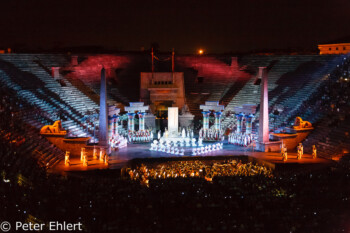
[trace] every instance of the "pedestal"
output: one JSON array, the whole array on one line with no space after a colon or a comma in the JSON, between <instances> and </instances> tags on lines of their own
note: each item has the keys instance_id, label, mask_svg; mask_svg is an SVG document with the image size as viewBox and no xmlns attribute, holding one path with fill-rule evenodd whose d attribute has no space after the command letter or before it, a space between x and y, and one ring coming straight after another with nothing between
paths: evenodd
<instances>
[{"instance_id":1,"label":"pedestal","mask_svg":"<svg viewBox=\"0 0 350 233\"><path fill-rule=\"evenodd\" d=\"M180 127L184 127L186 128L191 126L192 124L194 119L194 115L190 114L184 114L179 116L179 121Z\"/></svg>"},{"instance_id":2,"label":"pedestal","mask_svg":"<svg viewBox=\"0 0 350 233\"><path fill-rule=\"evenodd\" d=\"M280 150L282 142L280 141L271 141L267 142L256 142L256 148L254 148L258 151L265 152L280 152Z\"/></svg>"}]
</instances>

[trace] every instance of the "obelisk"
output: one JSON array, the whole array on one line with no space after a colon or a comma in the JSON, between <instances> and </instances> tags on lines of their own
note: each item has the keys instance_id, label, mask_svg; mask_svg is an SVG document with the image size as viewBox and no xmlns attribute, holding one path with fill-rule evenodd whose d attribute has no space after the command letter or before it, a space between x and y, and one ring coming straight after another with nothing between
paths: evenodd
<instances>
[{"instance_id":1,"label":"obelisk","mask_svg":"<svg viewBox=\"0 0 350 233\"><path fill-rule=\"evenodd\" d=\"M266 67L259 67L259 78L261 78L261 94L260 105L259 126L259 134L258 141L261 143L265 143L269 142L269 124L268 103L268 79L267 74Z\"/></svg>"},{"instance_id":2,"label":"obelisk","mask_svg":"<svg viewBox=\"0 0 350 233\"><path fill-rule=\"evenodd\" d=\"M106 69L102 68L101 73L100 96L100 104L99 123L99 145L102 146L108 146L108 119L107 96L106 83L105 70Z\"/></svg>"}]
</instances>

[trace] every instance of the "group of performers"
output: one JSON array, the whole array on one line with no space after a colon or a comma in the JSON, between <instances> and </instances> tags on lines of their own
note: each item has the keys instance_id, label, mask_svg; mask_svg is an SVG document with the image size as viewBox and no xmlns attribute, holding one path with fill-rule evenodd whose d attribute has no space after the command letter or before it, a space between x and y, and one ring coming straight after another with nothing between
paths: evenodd
<instances>
[{"instance_id":1,"label":"group of performers","mask_svg":"<svg viewBox=\"0 0 350 233\"><path fill-rule=\"evenodd\" d=\"M224 131L221 129L205 129L201 128L199 132L199 138L202 139L204 140L202 141L223 141L224 139Z\"/></svg>"},{"instance_id":2,"label":"group of performers","mask_svg":"<svg viewBox=\"0 0 350 233\"><path fill-rule=\"evenodd\" d=\"M153 132L150 130L140 130L138 131L129 131L128 136L128 141L131 143L150 142L153 138Z\"/></svg>"},{"instance_id":3,"label":"group of performers","mask_svg":"<svg viewBox=\"0 0 350 233\"><path fill-rule=\"evenodd\" d=\"M287 161L288 158L287 153L287 149L286 145L282 143L281 147L282 161ZM297 158L298 160L302 158L304 150L302 143L298 143L300 144L297 147ZM315 159L317 158L317 150L315 145L313 145L312 148L312 158Z\"/></svg>"},{"instance_id":4,"label":"group of performers","mask_svg":"<svg viewBox=\"0 0 350 233\"><path fill-rule=\"evenodd\" d=\"M110 140L109 139L109 143L111 147L111 148L115 149L118 148L122 148L127 146L127 139L124 137L118 134L115 135L114 134Z\"/></svg>"},{"instance_id":5,"label":"group of performers","mask_svg":"<svg viewBox=\"0 0 350 233\"><path fill-rule=\"evenodd\" d=\"M253 136L252 134L240 133L236 133L236 132L228 135L228 143L232 144L246 147L250 145L253 141Z\"/></svg>"},{"instance_id":6,"label":"group of performers","mask_svg":"<svg viewBox=\"0 0 350 233\"><path fill-rule=\"evenodd\" d=\"M196 148L193 148L192 151L192 155L198 155L207 153L212 152L223 149L223 143L216 143L216 144L204 146Z\"/></svg>"},{"instance_id":7,"label":"group of performers","mask_svg":"<svg viewBox=\"0 0 350 233\"><path fill-rule=\"evenodd\" d=\"M103 163L108 166L109 164L109 157L105 152L103 149L100 149L99 157L99 161L102 163ZM87 153L85 147L81 148L81 154L80 159L83 165L83 166L87 167L88 165L88 158ZM65 158L65 166L69 166L71 165L70 160L70 151L66 151ZM95 147L93 150L93 158L94 160L98 159L97 156L97 150Z\"/></svg>"}]
</instances>

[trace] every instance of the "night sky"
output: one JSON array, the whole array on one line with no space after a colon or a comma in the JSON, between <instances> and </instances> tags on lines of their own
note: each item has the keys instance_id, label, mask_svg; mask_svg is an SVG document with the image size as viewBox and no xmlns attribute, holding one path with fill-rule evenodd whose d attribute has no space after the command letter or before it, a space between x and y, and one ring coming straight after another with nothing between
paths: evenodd
<instances>
[{"instance_id":1,"label":"night sky","mask_svg":"<svg viewBox=\"0 0 350 233\"><path fill-rule=\"evenodd\" d=\"M127 51L139 51L141 47L148 49L152 43L157 42L161 51L171 50L173 46L178 53L193 53L202 47L206 53L245 52L255 50L269 50L293 48L306 49L317 49L317 44L339 39L350 36L350 1L346 0L320 1L311 0L307 1L271 0L215 0L211 1L203 0L148 0L140 1L128 0L98 1L64 0L55 1L47 0L1 0L0 27L0 48L17 47L50 49L56 47L91 46L99 46L110 49L117 49Z\"/></svg>"}]
</instances>

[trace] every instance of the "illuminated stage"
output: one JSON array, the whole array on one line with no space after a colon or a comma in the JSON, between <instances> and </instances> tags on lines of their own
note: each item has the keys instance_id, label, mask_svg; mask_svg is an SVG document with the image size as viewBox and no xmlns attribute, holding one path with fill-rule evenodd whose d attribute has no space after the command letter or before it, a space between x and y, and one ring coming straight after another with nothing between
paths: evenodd
<instances>
[{"instance_id":1,"label":"illuminated stage","mask_svg":"<svg viewBox=\"0 0 350 233\"><path fill-rule=\"evenodd\" d=\"M284 164L288 166L297 165L324 165L331 164L333 161L322 158L313 159L311 154L304 154L301 160L297 160L297 152L289 152L287 161L283 163L281 153L271 152L263 152L251 151L250 148L224 143L223 149L219 151L209 152L203 155L197 156L185 156L170 154L158 151L149 151L150 143L145 144L129 144L128 147L123 148L118 151L113 152L109 158L109 164L108 166L96 159L94 161L91 156L89 158L87 167L83 165L79 158L75 158L71 159L71 165L68 167L64 165L64 161L61 162L50 171L57 173L69 171L79 171L111 169L119 169L126 165L128 161L139 158L143 159L150 158L194 158L212 157L223 156L233 157L242 156L249 156L263 162L268 166L273 168L283 166Z\"/></svg>"}]
</instances>

